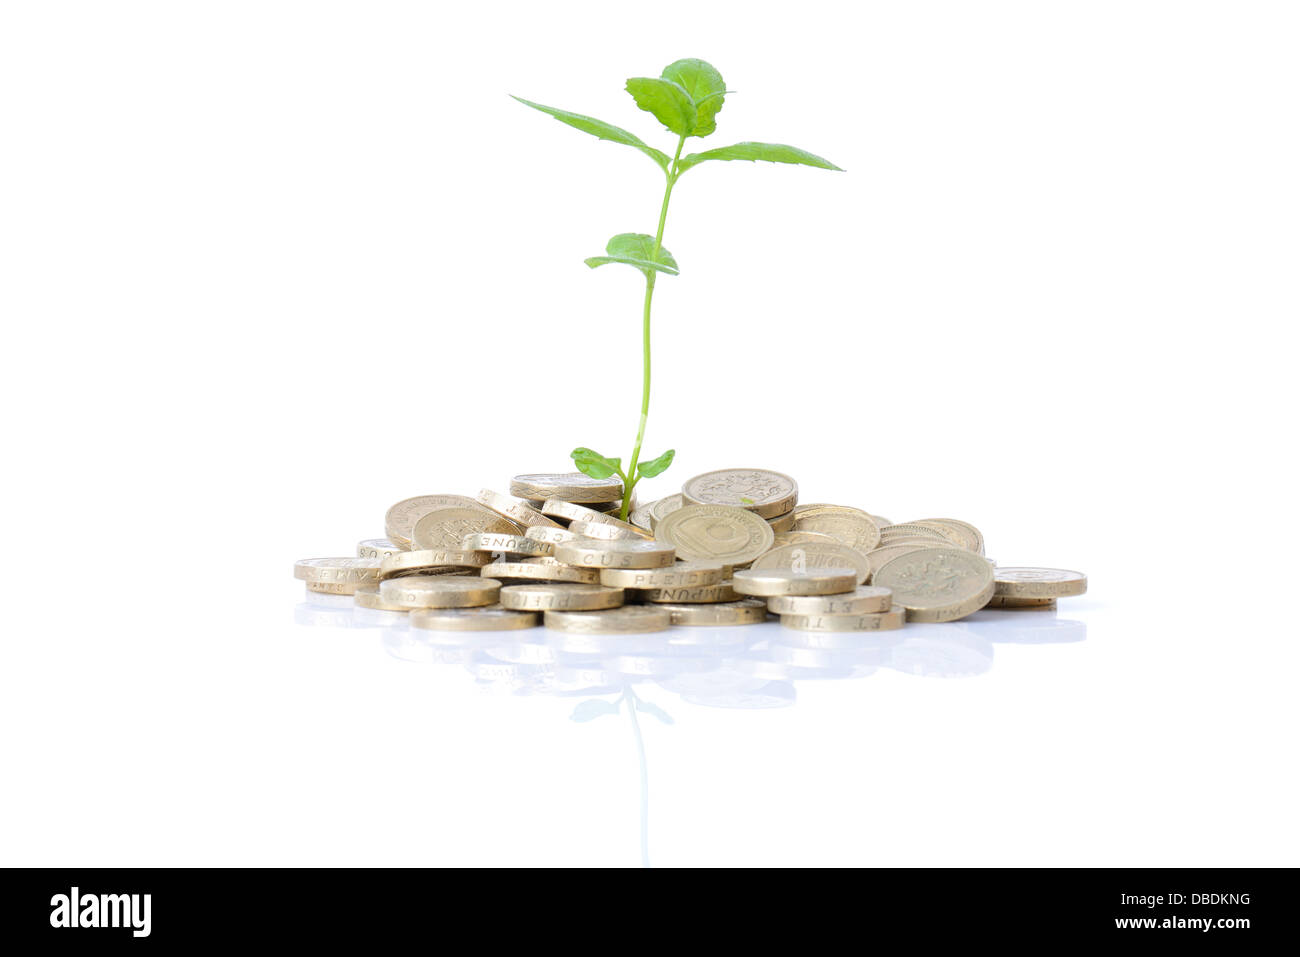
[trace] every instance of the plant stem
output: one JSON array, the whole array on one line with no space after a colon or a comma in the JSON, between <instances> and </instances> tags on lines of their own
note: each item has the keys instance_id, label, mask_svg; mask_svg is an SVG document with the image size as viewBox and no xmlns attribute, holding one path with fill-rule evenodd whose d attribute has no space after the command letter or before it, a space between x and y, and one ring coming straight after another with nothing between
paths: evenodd
<instances>
[{"instance_id":1,"label":"plant stem","mask_svg":"<svg viewBox=\"0 0 1300 957\"><path fill-rule=\"evenodd\" d=\"M643 367L642 397L639 422L634 446L624 478L624 490L620 516L623 521L627 521L635 486L639 479L637 468L648 415L651 384L651 311L656 275L655 270L646 270L646 289L644 298L642 323ZM652 257L656 259L661 248L671 194L678 176L678 165L686 137L681 135L671 164L666 173L666 186L662 202Z\"/></svg>"}]
</instances>

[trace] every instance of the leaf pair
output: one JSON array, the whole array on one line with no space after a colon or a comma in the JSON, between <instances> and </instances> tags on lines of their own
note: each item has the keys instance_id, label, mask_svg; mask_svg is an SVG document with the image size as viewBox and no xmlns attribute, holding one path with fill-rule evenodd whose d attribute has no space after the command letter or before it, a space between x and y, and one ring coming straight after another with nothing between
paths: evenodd
<instances>
[{"instance_id":1,"label":"leaf pair","mask_svg":"<svg viewBox=\"0 0 1300 957\"><path fill-rule=\"evenodd\" d=\"M571 457L579 471L597 479L606 479L616 474L627 480L622 471L620 458L604 456L587 447L578 447L571 452ZM636 478L653 477L665 471L671 464L675 456L675 450L669 450L656 458L639 463L636 469Z\"/></svg>"},{"instance_id":2,"label":"leaf pair","mask_svg":"<svg viewBox=\"0 0 1300 957\"><path fill-rule=\"evenodd\" d=\"M722 108L727 90L720 74L709 62L698 59L681 59L666 67L658 78L639 77L628 79L626 87L639 108L653 114L670 131L680 136L708 136L716 130L716 115ZM740 160L795 164L840 171L839 167L824 158L795 147L775 143L745 142L682 157L672 170L672 160L666 153L650 146L630 132L595 118L546 106L514 96L519 102L545 113L570 126L602 139L630 146L646 154L673 180L687 170L709 160L731 161Z\"/></svg>"},{"instance_id":3,"label":"leaf pair","mask_svg":"<svg viewBox=\"0 0 1300 957\"><path fill-rule=\"evenodd\" d=\"M605 256L586 258L585 263L592 268L611 263L627 264L641 270L648 277L655 271L673 275L679 275L678 266L670 252L661 246L655 250L655 237L645 234L625 233L616 235L607 243Z\"/></svg>"},{"instance_id":4,"label":"leaf pair","mask_svg":"<svg viewBox=\"0 0 1300 957\"><path fill-rule=\"evenodd\" d=\"M726 89L721 74L710 64L700 59L681 59L666 67L659 78L638 77L629 79L626 85L627 92L633 96L639 109L652 113L671 132L683 137L693 136L704 137L716 131L716 116L724 104Z\"/></svg>"}]
</instances>

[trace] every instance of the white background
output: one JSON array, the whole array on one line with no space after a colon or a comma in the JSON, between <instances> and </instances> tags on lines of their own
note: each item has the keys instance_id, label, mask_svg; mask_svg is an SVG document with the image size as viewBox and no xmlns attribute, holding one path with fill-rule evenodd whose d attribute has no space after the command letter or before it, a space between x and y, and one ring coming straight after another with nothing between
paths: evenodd
<instances>
[{"instance_id":1,"label":"white background","mask_svg":"<svg viewBox=\"0 0 1300 957\"><path fill-rule=\"evenodd\" d=\"M711 59L733 91L705 148L748 139L791 143L828 157L848 172L746 163L706 163L678 183L665 237L683 272L658 284L649 453L677 447L677 463L646 492L666 495L693 473L734 465L774 467L797 477L805 500L851 503L898 520L948 514L979 524L997 561L1083 568L1092 590L1050 619L1086 625L1086 641L1007 645L996 621L956 626L983 650L982 674L942 682L885 668L866 680L798 681L795 707L756 712L694 706L651 683L636 687L677 719L669 728L643 715L650 780L650 860L657 864L1296 865L1295 371L1300 202L1300 17L1286 2L656 4L224 3L5 3L0 14L0 303L3 319L5 609L0 671L0 862L7 864L638 864L639 773L626 718L570 723L574 699L487 693L463 668L404 662L385 652L381 630L310 627L294 559L351 552L399 497L505 487L514 472L563 470L575 444L627 457L639 392L639 277L582 265L617 231L653 231L663 179L639 152L585 136L509 100L507 92L610 120L669 150L671 138L621 88L684 55Z\"/></svg>"}]
</instances>

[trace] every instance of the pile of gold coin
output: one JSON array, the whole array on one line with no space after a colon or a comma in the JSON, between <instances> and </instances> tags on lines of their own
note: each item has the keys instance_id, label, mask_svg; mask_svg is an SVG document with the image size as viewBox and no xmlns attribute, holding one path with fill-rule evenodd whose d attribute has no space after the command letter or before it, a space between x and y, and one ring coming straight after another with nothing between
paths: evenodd
<instances>
[{"instance_id":1,"label":"pile of gold coin","mask_svg":"<svg viewBox=\"0 0 1300 957\"><path fill-rule=\"evenodd\" d=\"M973 524L946 517L895 523L857 507L798 503L798 486L790 476L764 469L724 469L689 478L679 493L633 508L621 521L622 489L619 479L594 479L580 473L515 475L506 494L486 488L473 497L451 494L415 496L392 505L385 517L385 538L361 540L355 557L305 559L295 564L295 574L311 591L348 595L365 608L410 613L413 626L441 630L509 630L539 626L575 634L646 634L675 626L756 624L776 615L783 626L801 631L868 632L897 629L907 622L953 622L983 608L1038 609L1055 607L1057 599L1086 593L1087 577L1076 571L1037 567L999 567L984 555L984 536Z\"/></svg>"}]
</instances>

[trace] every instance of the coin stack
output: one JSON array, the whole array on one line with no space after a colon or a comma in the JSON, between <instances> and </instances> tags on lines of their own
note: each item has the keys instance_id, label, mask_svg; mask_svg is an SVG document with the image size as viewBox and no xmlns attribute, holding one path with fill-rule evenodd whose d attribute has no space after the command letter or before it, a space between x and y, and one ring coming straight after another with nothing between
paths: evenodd
<instances>
[{"instance_id":1,"label":"coin stack","mask_svg":"<svg viewBox=\"0 0 1300 957\"><path fill-rule=\"evenodd\" d=\"M385 538L360 541L356 557L309 559L295 563L295 574L314 592L353 596L358 605L376 610L410 612L412 625L429 629L500 631L538 626L575 634L646 634L676 626L756 624L775 614L786 627L802 631L867 632L900 628L906 621L953 622L987 606L1005 609L1052 608L1058 598L1085 593L1087 579L1081 573L1052 568L998 567L984 556L984 538L974 525L955 519L931 517L898 524L858 508L827 504L798 504L798 485L788 475L764 469L724 469L689 478L679 493L629 509L627 522L618 517L623 491L618 478L596 479L581 473L516 475L507 494L484 488L476 497L448 494L416 496L392 505L385 518Z\"/></svg>"}]
</instances>

